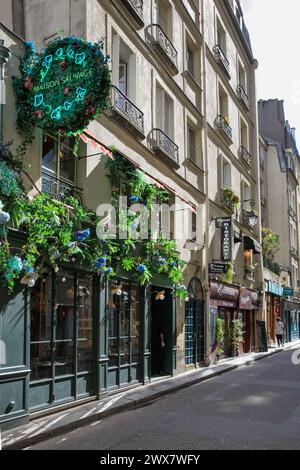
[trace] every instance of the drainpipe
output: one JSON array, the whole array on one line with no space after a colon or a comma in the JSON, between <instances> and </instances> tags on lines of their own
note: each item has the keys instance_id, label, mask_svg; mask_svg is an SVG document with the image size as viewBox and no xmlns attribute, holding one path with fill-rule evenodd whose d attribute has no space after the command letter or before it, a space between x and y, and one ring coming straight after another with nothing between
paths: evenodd
<instances>
[{"instance_id":1,"label":"drainpipe","mask_svg":"<svg viewBox=\"0 0 300 470\"><path fill-rule=\"evenodd\" d=\"M206 63L206 40L205 29L204 6L204 0L201 0L201 24L203 40L202 55L202 76L203 84L202 82L203 94L202 99L203 105L204 127L203 126L204 146L205 183L205 236L203 254L204 278L205 303L204 322L204 357L205 365L209 366L209 347L211 342L210 339L210 332L211 328L210 321L209 294L209 284L208 263L209 241L209 207L208 184L208 135L207 112L207 105L206 101L207 97L207 85L206 78L207 80Z\"/></svg>"},{"instance_id":2,"label":"drainpipe","mask_svg":"<svg viewBox=\"0 0 300 470\"><path fill-rule=\"evenodd\" d=\"M3 116L4 106L6 103L6 95L5 82L4 77L5 67L7 63L10 59L11 57L11 53L9 49L4 46L4 40L0 38L0 143L3 142Z\"/></svg>"}]
</instances>

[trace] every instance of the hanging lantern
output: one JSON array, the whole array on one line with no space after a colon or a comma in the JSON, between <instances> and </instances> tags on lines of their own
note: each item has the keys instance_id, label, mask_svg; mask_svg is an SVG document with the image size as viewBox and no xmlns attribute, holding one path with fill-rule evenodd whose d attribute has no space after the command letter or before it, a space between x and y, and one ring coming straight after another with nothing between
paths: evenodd
<instances>
[{"instance_id":1,"label":"hanging lantern","mask_svg":"<svg viewBox=\"0 0 300 470\"><path fill-rule=\"evenodd\" d=\"M156 296L155 299L156 300L164 300L165 298L165 291L159 291Z\"/></svg>"},{"instance_id":2,"label":"hanging lantern","mask_svg":"<svg viewBox=\"0 0 300 470\"><path fill-rule=\"evenodd\" d=\"M115 295L121 296L122 294L122 287L123 287L121 283L120 285L114 286L112 287L111 292L114 296Z\"/></svg>"},{"instance_id":3,"label":"hanging lantern","mask_svg":"<svg viewBox=\"0 0 300 470\"><path fill-rule=\"evenodd\" d=\"M31 288L34 287L36 282L38 278L38 273L34 272L29 272L31 273L28 273L22 278L20 282L22 285L26 285Z\"/></svg>"}]
</instances>

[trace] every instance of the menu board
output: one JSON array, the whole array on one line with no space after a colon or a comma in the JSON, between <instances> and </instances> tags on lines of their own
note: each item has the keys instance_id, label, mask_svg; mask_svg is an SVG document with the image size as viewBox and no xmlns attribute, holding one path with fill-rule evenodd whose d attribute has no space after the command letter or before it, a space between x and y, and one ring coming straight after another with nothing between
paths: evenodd
<instances>
[{"instance_id":1,"label":"menu board","mask_svg":"<svg viewBox=\"0 0 300 470\"><path fill-rule=\"evenodd\" d=\"M257 330L258 342L259 352L267 352L268 350L267 341L266 326L265 321L263 321L259 320L258 322L257 320Z\"/></svg>"}]
</instances>

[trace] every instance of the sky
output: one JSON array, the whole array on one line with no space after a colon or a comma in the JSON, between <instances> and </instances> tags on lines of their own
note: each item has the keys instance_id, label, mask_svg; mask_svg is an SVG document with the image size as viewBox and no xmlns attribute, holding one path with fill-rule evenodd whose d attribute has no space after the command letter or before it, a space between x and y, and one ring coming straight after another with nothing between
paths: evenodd
<instances>
[{"instance_id":1,"label":"sky","mask_svg":"<svg viewBox=\"0 0 300 470\"><path fill-rule=\"evenodd\" d=\"M283 99L285 103L285 114L292 127L296 128L297 143L300 147L300 49L299 30L300 4L299 0L241 0L246 24L250 32L253 52L259 63L257 75L257 99L267 99L274 98Z\"/></svg>"}]
</instances>

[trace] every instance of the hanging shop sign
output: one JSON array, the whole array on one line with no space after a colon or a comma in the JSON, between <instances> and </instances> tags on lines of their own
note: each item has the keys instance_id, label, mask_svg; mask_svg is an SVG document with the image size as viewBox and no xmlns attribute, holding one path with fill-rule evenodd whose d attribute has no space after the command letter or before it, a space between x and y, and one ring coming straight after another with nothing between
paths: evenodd
<instances>
[{"instance_id":1,"label":"hanging shop sign","mask_svg":"<svg viewBox=\"0 0 300 470\"><path fill-rule=\"evenodd\" d=\"M226 262L232 262L233 248L232 250L233 244L233 226L231 217L216 218L216 227L221 229L221 261Z\"/></svg>"},{"instance_id":2,"label":"hanging shop sign","mask_svg":"<svg viewBox=\"0 0 300 470\"><path fill-rule=\"evenodd\" d=\"M239 289L235 287L229 286L221 283L215 282L210 282L210 307L216 307L220 306L233 308L237 308L238 306L239 293Z\"/></svg>"},{"instance_id":3,"label":"hanging shop sign","mask_svg":"<svg viewBox=\"0 0 300 470\"><path fill-rule=\"evenodd\" d=\"M285 287L283 287L283 291L282 295L285 296L292 296L294 295L294 291L293 288Z\"/></svg>"},{"instance_id":4,"label":"hanging shop sign","mask_svg":"<svg viewBox=\"0 0 300 470\"><path fill-rule=\"evenodd\" d=\"M16 78L14 82L17 99L18 123L20 128L24 126L38 126L53 132L57 131L63 133L74 133L87 127L90 121L107 107L110 87L110 74L108 66L108 58L103 55L102 48L102 43L90 43L74 36L57 40L46 47L42 54L38 54L32 44L28 43L26 54L22 62L21 77Z\"/></svg>"},{"instance_id":5,"label":"hanging shop sign","mask_svg":"<svg viewBox=\"0 0 300 470\"><path fill-rule=\"evenodd\" d=\"M249 289L243 288L241 286L240 290L239 303L239 309L244 310L253 310L258 308L259 306L259 292L257 291L253 291Z\"/></svg>"},{"instance_id":6,"label":"hanging shop sign","mask_svg":"<svg viewBox=\"0 0 300 470\"><path fill-rule=\"evenodd\" d=\"M209 263L209 273L212 274L224 274L226 273L228 269L228 265L227 265L223 263Z\"/></svg>"},{"instance_id":7,"label":"hanging shop sign","mask_svg":"<svg viewBox=\"0 0 300 470\"><path fill-rule=\"evenodd\" d=\"M269 280L268 280L266 284L266 291L272 294L279 295L277 296L282 296L283 294L283 287L276 283L276 282Z\"/></svg>"}]
</instances>

